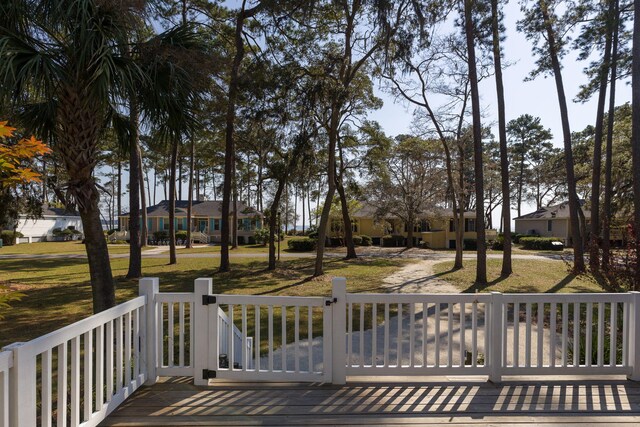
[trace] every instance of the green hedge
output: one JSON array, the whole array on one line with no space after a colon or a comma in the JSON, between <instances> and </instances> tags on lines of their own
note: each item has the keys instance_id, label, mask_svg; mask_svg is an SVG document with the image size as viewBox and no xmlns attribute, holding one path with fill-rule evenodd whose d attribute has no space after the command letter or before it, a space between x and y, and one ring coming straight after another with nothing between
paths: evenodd
<instances>
[{"instance_id":1,"label":"green hedge","mask_svg":"<svg viewBox=\"0 0 640 427\"><path fill-rule=\"evenodd\" d=\"M463 242L463 249L466 250L477 250L477 239L464 239Z\"/></svg>"},{"instance_id":2,"label":"green hedge","mask_svg":"<svg viewBox=\"0 0 640 427\"><path fill-rule=\"evenodd\" d=\"M491 247L494 250L504 250L504 236L502 235L498 235L498 237L492 242Z\"/></svg>"},{"instance_id":3,"label":"green hedge","mask_svg":"<svg viewBox=\"0 0 640 427\"><path fill-rule=\"evenodd\" d=\"M305 237L300 238L294 238L290 239L287 243L290 250L300 252L312 251L316 249L316 240L311 238Z\"/></svg>"},{"instance_id":4,"label":"green hedge","mask_svg":"<svg viewBox=\"0 0 640 427\"><path fill-rule=\"evenodd\" d=\"M532 250L562 250L564 246L557 245L553 245L552 242L562 241L560 238L554 237L521 237L519 240L522 245L523 245L523 249Z\"/></svg>"},{"instance_id":5,"label":"green hedge","mask_svg":"<svg viewBox=\"0 0 640 427\"><path fill-rule=\"evenodd\" d=\"M382 237L382 246L385 247L400 247L404 246L404 238L403 236L393 235L387 235Z\"/></svg>"},{"instance_id":6,"label":"green hedge","mask_svg":"<svg viewBox=\"0 0 640 427\"><path fill-rule=\"evenodd\" d=\"M353 236L353 241L354 245L359 246L363 245L362 244L362 237L360 236Z\"/></svg>"},{"instance_id":7,"label":"green hedge","mask_svg":"<svg viewBox=\"0 0 640 427\"><path fill-rule=\"evenodd\" d=\"M361 245L364 246L371 246L372 244L372 239L370 236L366 235L360 235L360 237L362 240Z\"/></svg>"},{"instance_id":8,"label":"green hedge","mask_svg":"<svg viewBox=\"0 0 640 427\"><path fill-rule=\"evenodd\" d=\"M15 244L15 239L20 238L25 236L21 233L16 231L15 233L11 230L2 230L0 234L4 246L9 246Z\"/></svg>"}]
</instances>

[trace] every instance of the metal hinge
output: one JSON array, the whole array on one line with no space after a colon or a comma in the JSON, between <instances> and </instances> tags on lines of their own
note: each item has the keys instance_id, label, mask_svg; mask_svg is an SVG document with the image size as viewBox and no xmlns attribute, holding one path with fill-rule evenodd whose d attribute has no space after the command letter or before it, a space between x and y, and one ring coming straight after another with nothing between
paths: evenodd
<instances>
[{"instance_id":1,"label":"metal hinge","mask_svg":"<svg viewBox=\"0 0 640 427\"><path fill-rule=\"evenodd\" d=\"M215 304L217 301L215 296L211 295L203 295L202 300L202 304L205 305Z\"/></svg>"},{"instance_id":2,"label":"metal hinge","mask_svg":"<svg viewBox=\"0 0 640 427\"><path fill-rule=\"evenodd\" d=\"M215 379L216 377L216 371L207 369L203 369L203 374L202 379L206 380L209 379Z\"/></svg>"},{"instance_id":3,"label":"metal hinge","mask_svg":"<svg viewBox=\"0 0 640 427\"><path fill-rule=\"evenodd\" d=\"M333 299L329 299L325 300L325 305L328 306L337 302L337 298L335 296Z\"/></svg>"}]
</instances>

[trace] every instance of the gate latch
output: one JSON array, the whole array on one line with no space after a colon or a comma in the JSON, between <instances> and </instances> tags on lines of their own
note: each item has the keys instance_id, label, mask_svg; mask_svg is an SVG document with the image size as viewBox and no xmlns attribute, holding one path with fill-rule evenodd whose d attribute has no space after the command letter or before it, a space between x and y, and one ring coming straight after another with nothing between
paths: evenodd
<instances>
[{"instance_id":1,"label":"gate latch","mask_svg":"<svg viewBox=\"0 0 640 427\"><path fill-rule=\"evenodd\" d=\"M215 304L217 301L216 302L216 297L212 295L203 295L202 298L202 304L205 305Z\"/></svg>"},{"instance_id":2,"label":"gate latch","mask_svg":"<svg viewBox=\"0 0 640 427\"><path fill-rule=\"evenodd\" d=\"M337 297L335 297L331 299L326 299L325 302L325 306L329 306L337 302Z\"/></svg>"},{"instance_id":3,"label":"gate latch","mask_svg":"<svg viewBox=\"0 0 640 427\"><path fill-rule=\"evenodd\" d=\"M203 368L202 379L206 380L211 379L215 379L216 377L216 371L214 370L204 369Z\"/></svg>"}]
</instances>

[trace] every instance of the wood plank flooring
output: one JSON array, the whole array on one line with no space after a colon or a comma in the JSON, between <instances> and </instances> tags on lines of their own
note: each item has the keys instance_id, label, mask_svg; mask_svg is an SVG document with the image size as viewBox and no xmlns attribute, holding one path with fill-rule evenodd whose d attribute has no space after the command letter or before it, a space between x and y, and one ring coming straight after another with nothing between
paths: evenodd
<instances>
[{"instance_id":1,"label":"wood plank flooring","mask_svg":"<svg viewBox=\"0 0 640 427\"><path fill-rule=\"evenodd\" d=\"M168 378L151 387L143 387L137 391L103 422L101 426L140 426L295 425L571 425L623 424L640 425L640 384L622 379L585 380L577 378L563 380L533 379L506 381L499 385L473 380L442 378L438 380L387 383L381 382L351 382L344 386L317 384L271 383L220 383L207 387L194 387L191 378Z\"/></svg>"}]
</instances>

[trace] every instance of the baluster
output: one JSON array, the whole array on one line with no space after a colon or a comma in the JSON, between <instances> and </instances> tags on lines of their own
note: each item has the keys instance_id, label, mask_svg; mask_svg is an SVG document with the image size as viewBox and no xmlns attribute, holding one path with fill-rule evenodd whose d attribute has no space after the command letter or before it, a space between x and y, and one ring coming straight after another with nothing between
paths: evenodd
<instances>
[{"instance_id":1,"label":"baluster","mask_svg":"<svg viewBox=\"0 0 640 427\"><path fill-rule=\"evenodd\" d=\"M347 335L348 339L347 344L347 366L353 366L352 356L353 336L353 303L348 303L348 316Z\"/></svg>"},{"instance_id":2,"label":"baluster","mask_svg":"<svg viewBox=\"0 0 640 427\"><path fill-rule=\"evenodd\" d=\"M68 354L66 341L57 347L57 358L58 356L57 365L57 372L58 376L57 381L57 425L62 427L67 425L67 394L68 386L67 382L68 378L67 369L67 362Z\"/></svg>"},{"instance_id":3,"label":"baluster","mask_svg":"<svg viewBox=\"0 0 640 427\"><path fill-rule=\"evenodd\" d=\"M466 360L465 353L466 349L465 340L465 332L466 310L465 303L463 302L459 304L460 306L460 316L459 314L460 322L460 367L464 367Z\"/></svg>"},{"instance_id":4,"label":"baluster","mask_svg":"<svg viewBox=\"0 0 640 427\"><path fill-rule=\"evenodd\" d=\"M384 367L387 368L389 367L389 349L390 345L389 336L390 308L388 303L385 303L385 311L384 316L385 314L384 329Z\"/></svg>"},{"instance_id":5,"label":"baluster","mask_svg":"<svg viewBox=\"0 0 640 427\"><path fill-rule=\"evenodd\" d=\"M580 339L580 303L574 303L573 306L574 311L573 336L573 366L578 368L580 361L579 341Z\"/></svg>"},{"instance_id":6,"label":"baluster","mask_svg":"<svg viewBox=\"0 0 640 427\"><path fill-rule=\"evenodd\" d=\"M513 353L513 367L520 367L519 352L520 320L520 305L517 301L514 304L514 318Z\"/></svg>"},{"instance_id":7,"label":"baluster","mask_svg":"<svg viewBox=\"0 0 640 427\"><path fill-rule=\"evenodd\" d=\"M585 366L590 367L592 364L592 329L593 323L592 319L593 315L593 303L587 303L586 322L586 334L585 357Z\"/></svg>"},{"instance_id":8,"label":"baluster","mask_svg":"<svg viewBox=\"0 0 640 427\"><path fill-rule=\"evenodd\" d=\"M440 366L440 318L441 314L440 311L441 304L436 302L435 306L434 328L435 326L435 346L434 350L435 356L435 368Z\"/></svg>"},{"instance_id":9,"label":"baluster","mask_svg":"<svg viewBox=\"0 0 640 427\"><path fill-rule=\"evenodd\" d=\"M556 350L557 328L557 323L556 325L557 317L557 303L553 302L550 306L550 339L549 362L549 366L555 367L556 363Z\"/></svg>"},{"instance_id":10,"label":"baluster","mask_svg":"<svg viewBox=\"0 0 640 427\"><path fill-rule=\"evenodd\" d=\"M617 302L613 302L610 306L611 313L610 314L610 361L609 363L611 367L617 366Z\"/></svg>"},{"instance_id":11,"label":"baluster","mask_svg":"<svg viewBox=\"0 0 640 427\"><path fill-rule=\"evenodd\" d=\"M409 331L410 336L409 343L409 366L414 367L414 355L415 339L414 335L415 331L415 306L412 301L409 305L409 314L410 318Z\"/></svg>"},{"instance_id":12,"label":"baluster","mask_svg":"<svg viewBox=\"0 0 640 427\"><path fill-rule=\"evenodd\" d=\"M52 351L49 349L41 354L42 360L41 376L42 380L41 412L42 426L45 427L50 427L52 423ZM0 417L0 423L1 425L3 420ZM4 384L0 384L0 387L4 387ZM0 405L4 403L0 399ZM4 374L8 376L8 372Z\"/></svg>"},{"instance_id":13,"label":"baluster","mask_svg":"<svg viewBox=\"0 0 640 427\"><path fill-rule=\"evenodd\" d=\"M544 334L544 308L545 304L542 302L537 303L537 362L536 367L543 367L543 352L544 340L543 342Z\"/></svg>"},{"instance_id":14,"label":"baluster","mask_svg":"<svg viewBox=\"0 0 640 427\"><path fill-rule=\"evenodd\" d=\"M425 301L422 304L423 313L422 336L422 352L423 362L422 366L425 367L428 365L427 360L427 356L428 350L427 346L428 332L428 305Z\"/></svg>"},{"instance_id":15,"label":"baluster","mask_svg":"<svg viewBox=\"0 0 640 427\"><path fill-rule=\"evenodd\" d=\"M286 306L281 306L281 332L282 340L281 338L282 343L281 348L282 349L281 353L282 357L281 368L283 372L287 372L286 353L286 347L287 343L286 332Z\"/></svg>"},{"instance_id":16,"label":"baluster","mask_svg":"<svg viewBox=\"0 0 640 427\"><path fill-rule=\"evenodd\" d=\"M565 302L562 307L562 366L567 368L568 364L567 344L568 342L568 315L569 305Z\"/></svg>"},{"instance_id":17,"label":"baluster","mask_svg":"<svg viewBox=\"0 0 640 427\"><path fill-rule=\"evenodd\" d=\"M477 322L477 302L473 302L472 305L472 366L475 367L477 366L477 337L478 333Z\"/></svg>"},{"instance_id":18,"label":"baluster","mask_svg":"<svg viewBox=\"0 0 640 427\"><path fill-rule=\"evenodd\" d=\"M600 368L604 365L604 323L605 319L604 308L604 303L600 302L598 304L598 319L597 342L597 363Z\"/></svg>"},{"instance_id":19,"label":"baluster","mask_svg":"<svg viewBox=\"0 0 640 427\"><path fill-rule=\"evenodd\" d=\"M106 391L106 401L109 402L111 401L113 395L114 385L114 347L113 334L114 330L113 325L113 321L109 321L106 325L107 325L106 334L106 382L107 386Z\"/></svg>"},{"instance_id":20,"label":"baluster","mask_svg":"<svg viewBox=\"0 0 640 427\"><path fill-rule=\"evenodd\" d=\"M179 366L185 366L184 355L184 345L185 323L185 303L179 303Z\"/></svg>"},{"instance_id":21,"label":"baluster","mask_svg":"<svg viewBox=\"0 0 640 427\"><path fill-rule=\"evenodd\" d=\"M123 332L122 317L115 318L116 326L116 385L115 389L116 393L119 391L123 384Z\"/></svg>"},{"instance_id":22,"label":"baluster","mask_svg":"<svg viewBox=\"0 0 640 427\"><path fill-rule=\"evenodd\" d=\"M228 324L228 337L227 335L228 342L227 346L228 350L229 370L233 371L235 364L235 343L234 320L234 307L232 303L228 305L229 314L228 319L229 317Z\"/></svg>"},{"instance_id":23,"label":"baluster","mask_svg":"<svg viewBox=\"0 0 640 427\"><path fill-rule=\"evenodd\" d=\"M309 343L308 348L308 365L309 367L308 372L314 372L313 367L313 323L312 308L310 305L308 308L308 339Z\"/></svg>"},{"instance_id":24,"label":"baluster","mask_svg":"<svg viewBox=\"0 0 640 427\"><path fill-rule=\"evenodd\" d=\"M296 374L300 372L300 361L299 338L299 306L295 306L294 313L294 330L295 350L294 365Z\"/></svg>"},{"instance_id":25,"label":"baluster","mask_svg":"<svg viewBox=\"0 0 640 427\"><path fill-rule=\"evenodd\" d=\"M260 350L261 346L260 333L260 323L261 311L259 305L255 305L255 333L256 339L254 343L255 351L255 371L258 372L260 371Z\"/></svg>"},{"instance_id":26,"label":"baluster","mask_svg":"<svg viewBox=\"0 0 640 427\"><path fill-rule=\"evenodd\" d=\"M96 411L102 410L104 402L104 351L104 325L99 325L96 330L96 365L95 369L96 381Z\"/></svg>"},{"instance_id":27,"label":"baluster","mask_svg":"<svg viewBox=\"0 0 640 427\"><path fill-rule=\"evenodd\" d=\"M451 367L453 364L453 304L448 302L448 309L447 322L448 326L447 337L447 367Z\"/></svg>"},{"instance_id":28,"label":"baluster","mask_svg":"<svg viewBox=\"0 0 640 427\"><path fill-rule=\"evenodd\" d=\"M88 420L91 416L93 407L92 403L93 395L92 361L93 351L93 331L91 330L83 334L84 350L84 373L83 377L84 389L84 420Z\"/></svg>"},{"instance_id":29,"label":"baluster","mask_svg":"<svg viewBox=\"0 0 640 427\"><path fill-rule=\"evenodd\" d=\"M525 342L526 340L525 347L525 367L531 367L531 303L525 303L526 307L526 330L525 337L526 335Z\"/></svg>"},{"instance_id":30,"label":"baluster","mask_svg":"<svg viewBox=\"0 0 640 427\"><path fill-rule=\"evenodd\" d=\"M273 305L269 305L268 308L268 368L269 372L273 372Z\"/></svg>"},{"instance_id":31,"label":"baluster","mask_svg":"<svg viewBox=\"0 0 640 427\"><path fill-rule=\"evenodd\" d=\"M359 321L360 325L359 348L359 360L360 358L359 366L364 368L364 316L365 304L361 302L360 307L360 316Z\"/></svg>"},{"instance_id":32,"label":"baluster","mask_svg":"<svg viewBox=\"0 0 640 427\"><path fill-rule=\"evenodd\" d=\"M124 373L124 386L127 387L130 385L131 381L132 355L131 346L132 348L132 340L131 317L131 313L127 312L124 317L125 326L124 331L125 339L124 350L125 354Z\"/></svg>"},{"instance_id":33,"label":"baluster","mask_svg":"<svg viewBox=\"0 0 640 427\"><path fill-rule=\"evenodd\" d=\"M71 346L70 353L71 351L71 368L70 391L70 418L71 426L76 426L80 424L80 367L80 337L76 336L70 340Z\"/></svg>"},{"instance_id":34,"label":"baluster","mask_svg":"<svg viewBox=\"0 0 640 427\"><path fill-rule=\"evenodd\" d=\"M372 353L371 366L377 367L377 303L373 303L372 306Z\"/></svg>"},{"instance_id":35,"label":"baluster","mask_svg":"<svg viewBox=\"0 0 640 427\"><path fill-rule=\"evenodd\" d=\"M246 304L242 304L242 338L243 336L242 345L242 355L243 371L247 372L248 368L248 359L253 356L248 354L247 344L247 308Z\"/></svg>"},{"instance_id":36,"label":"baluster","mask_svg":"<svg viewBox=\"0 0 640 427\"><path fill-rule=\"evenodd\" d=\"M398 368L402 366L402 324L403 322L402 303L398 303L397 326L397 366Z\"/></svg>"},{"instance_id":37,"label":"baluster","mask_svg":"<svg viewBox=\"0 0 640 427\"><path fill-rule=\"evenodd\" d=\"M167 351L168 357L168 361L167 366L172 368L175 364L174 343L175 328L174 323L174 303L172 302L167 303L168 309L168 325L167 329L168 341L168 347Z\"/></svg>"}]
</instances>

